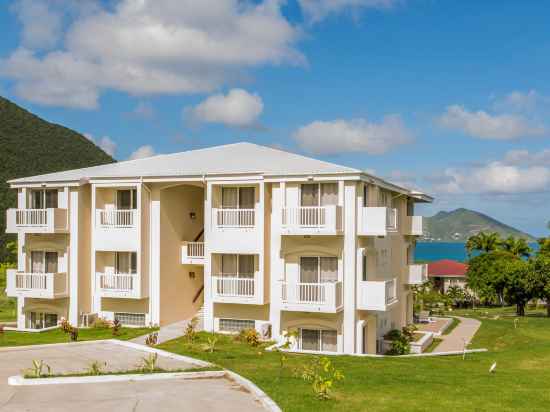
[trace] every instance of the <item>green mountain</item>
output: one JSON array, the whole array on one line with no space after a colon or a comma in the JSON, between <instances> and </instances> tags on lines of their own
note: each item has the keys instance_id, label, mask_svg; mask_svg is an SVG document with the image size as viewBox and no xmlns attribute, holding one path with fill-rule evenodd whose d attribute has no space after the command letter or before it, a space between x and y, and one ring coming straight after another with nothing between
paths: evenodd
<instances>
[{"instance_id":1,"label":"green mountain","mask_svg":"<svg viewBox=\"0 0 550 412\"><path fill-rule=\"evenodd\" d=\"M6 208L16 207L16 192L10 189L6 181L10 179L91 166L113 162L114 159L81 134L62 126L45 121L10 101L0 96L0 162L1 166L0 171L0 263L4 260L5 249L4 244L9 237L5 234L6 219L5 214Z\"/></svg>"},{"instance_id":2,"label":"green mountain","mask_svg":"<svg viewBox=\"0 0 550 412\"><path fill-rule=\"evenodd\" d=\"M535 241L535 238L530 235L496 220L484 214L464 208L460 208L449 212L441 211L431 217L424 218L424 240L441 241L454 241L461 242L465 241L471 236L483 231L486 232L494 232L498 233L503 237L513 236L523 238L529 241Z\"/></svg>"}]
</instances>

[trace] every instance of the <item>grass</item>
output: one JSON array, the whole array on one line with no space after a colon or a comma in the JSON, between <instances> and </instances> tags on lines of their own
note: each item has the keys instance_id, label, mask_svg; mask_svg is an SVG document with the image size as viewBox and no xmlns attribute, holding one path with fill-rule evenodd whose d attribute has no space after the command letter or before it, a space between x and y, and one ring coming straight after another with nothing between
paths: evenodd
<instances>
[{"instance_id":1,"label":"grass","mask_svg":"<svg viewBox=\"0 0 550 412\"><path fill-rule=\"evenodd\" d=\"M460 320L456 318L453 317L451 323L447 328L442 334L444 335L448 335L460 324Z\"/></svg>"},{"instance_id":2,"label":"grass","mask_svg":"<svg viewBox=\"0 0 550 412\"><path fill-rule=\"evenodd\" d=\"M17 346L33 345L57 343L69 342L69 335L65 333L60 329L56 329L44 332L27 332L5 331L0 334L0 347ZM92 328L90 329L79 329L78 341L85 341L109 339L129 340L139 336L150 333L154 330L150 328L121 328L119 336L113 336L111 329L102 329Z\"/></svg>"},{"instance_id":3,"label":"grass","mask_svg":"<svg viewBox=\"0 0 550 412\"><path fill-rule=\"evenodd\" d=\"M196 368L190 368L184 369L180 368L167 370L162 368L156 368L152 371L147 371L138 368L120 371L102 371L98 373L83 372L75 373L57 374L53 373L49 374L44 374L39 377L31 374L25 374L23 378L28 379L56 378L61 377L77 377L100 376L125 375L132 375L137 374L141 375L146 374L171 373L188 373L212 371L216 371L223 370L219 367L198 367Z\"/></svg>"},{"instance_id":4,"label":"grass","mask_svg":"<svg viewBox=\"0 0 550 412\"><path fill-rule=\"evenodd\" d=\"M0 322L11 322L16 320L16 299L12 298L8 298L5 294L6 282L6 270L8 266L4 264L0 264Z\"/></svg>"},{"instance_id":5,"label":"grass","mask_svg":"<svg viewBox=\"0 0 550 412\"><path fill-rule=\"evenodd\" d=\"M366 358L346 356L331 357L335 366L344 373L345 380L334 385L333 399L321 402L315 398L309 384L293 376L293 369L300 369L312 357L308 355L290 354L279 379L279 354L263 351L264 347L252 348L245 343L240 343L227 336L220 336L213 354L204 352L203 345L210 334L200 333L196 343L189 344L182 338L162 344L159 348L209 361L238 373L254 382L278 403L284 411L394 411L398 410L415 411L437 410L516 411L520 410L547 411L550 398L546 383L550 381L550 321L535 310L519 322L519 328L514 328L513 308L490 310L490 317L484 314L485 310L452 313L477 317L482 320L482 325L472 342L472 348L488 348L490 352L470 354L463 361L461 356L413 358ZM496 361L498 365L494 374L489 374L489 367Z\"/></svg>"},{"instance_id":6,"label":"grass","mask_svg":"<svg viewBox=\"0 0 550 412\"><path fill-rule=\"evenodd\" d=\"M437 338L433 338L432 342L424 351L424 353L432 353L443 340L444 339Z\"/></svg>"}]
</instances>

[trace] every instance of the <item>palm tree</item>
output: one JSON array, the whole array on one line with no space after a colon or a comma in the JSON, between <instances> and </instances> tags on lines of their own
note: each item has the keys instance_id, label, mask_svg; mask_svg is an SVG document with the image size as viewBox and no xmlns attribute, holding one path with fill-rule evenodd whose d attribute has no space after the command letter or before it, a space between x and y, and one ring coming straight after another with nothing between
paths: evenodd
<instances>
[{"instance_id":1,"label":"palm tree","mask_svg":"<svg viewBox=\"0 0 550 412\"><path fill-rule=\"evenodd\" d=\"M522 238L514 238L513 236L509 236L508 238L501 243L502 250L506 251L518 257L529 257L532 251L528 244L526 240Z\"/></svg>"},{"instance_id":2,"label":"palm tree","mask_svg":"<svg viewBox=\"0 0 550 412\"><path fill-rule=\"evenodd\" d=\"M469 256L473 251L490 252L497 250L502 241L501 240L499 234L495 232L491 233L479 232L479 233L468 238L465 247Z\"/></svg>"}]
</instances>

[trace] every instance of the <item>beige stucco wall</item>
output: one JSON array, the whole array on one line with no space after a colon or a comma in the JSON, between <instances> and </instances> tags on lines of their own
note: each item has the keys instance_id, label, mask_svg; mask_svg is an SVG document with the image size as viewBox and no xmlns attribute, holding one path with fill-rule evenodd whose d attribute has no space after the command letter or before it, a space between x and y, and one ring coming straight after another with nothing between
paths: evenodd
<instances>
[{"instance_id":1,"label":"beige stucco wall","mask_svg":"<svg viewBox=\"0 0 550 412\"><path fill-rule=\"evenodd\" d=\"M25 298L25 303L23 309L24 312L37 312L54 313L58 315L58 317L68 317L69 302L69 298L53 299L45 299Z\"/></svg>"},{"instance_id":2,"label":"beige stucco wall","mask_svg":"<svg viewBox=\"0 0 550 412\"><path fill-rule=\"evenodd\" d=\"M78 313L87 313L91 312L91 283L92 279L91 266L91 189L90 185L80 186L79 192L78 229Z\"/></svg>"},{"instance_id":3,"label":"beige stucco wall","mask_svg":"<svg viewBox=\"0 0 550 412\"><path fill-rule=\"evenodd\" d=\"M111 312L143 313L148 313L149 303L149 299L134 299L112 298L102 298L101 305L102 311Z\"/></svg>"},{"instance_id":4,"label":"beige stucco wall","mask_svg":"<svg viewBox=\"0 0 550 412\"><path fill-rule=\"evenodd\" d=\"M202 305L203 299L201 295L194 304L193 299L204 283L203 266L181 265L181 249L183 241L193 241L198 234L203 230L204 214L204 188L188 185L183 185L160 190L161 221L160 228L160 324L162 325L193 317ZM190 213L196 213L196 218L191 220ZM190 272L194 272L194 278L190 277Z\"/></svg>"},{"instance_id":5,"label":"beige stucco wall","mask_svg":"<svg viewBox=\"0 0 550 412\"><path fill-rule=\"evenodd\" d=\"M240 319L267 321L269 320L269 309L268 305L233 304L215 303L214 306L214 317L217 318Z\"/></svg>"}]
</instances>

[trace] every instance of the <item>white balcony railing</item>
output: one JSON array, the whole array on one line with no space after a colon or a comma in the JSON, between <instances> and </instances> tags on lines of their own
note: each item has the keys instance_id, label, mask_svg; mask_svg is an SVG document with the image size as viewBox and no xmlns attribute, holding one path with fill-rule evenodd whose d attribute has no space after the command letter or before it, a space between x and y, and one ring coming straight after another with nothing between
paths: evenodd
<instances>
[{"instance_id":1,"label":"white balcony railing","mask_svg":"<svg viewBox=\"0 0 550 412\"><path fill-rule=\"evenodd\" d=\"M14 268L7 270L7 292L8 296L20 296L32 298L40 298L51 299L68 296L68 277L66 273L29 273L17 272Z\"/></svg>"},{"instance_id":2,"label":"white balcony railing","mask_svg":"<svg viewBox=\"0 0 550 412\"><path fill-rule=\"evenodd\" d=\"M218 275L212 276L214 297L230 297L237 298L241 297L246 298L254 297L256 289L255 280L253 277L247 278L239 277L235 275Z\"/></svg>"},{"instance_id":3,"label":"white balcony railing","mask_svg":"<svg viewBox=\"0 0 550 412\"><path fill-rule=\"evenodd\" d=\"M341 281L336 282L316 283L303 283L281 282L281 297L284 310L305 311L335 313L343 307L343 285Z\"/></svg>"},{"instance_id":4,"label":"white balcony railing","mask_svg":"<svg viewBox=\"0 0 550 412\"><path fill-rule=\"evenodd\" d=\"M358 309L365 310L386 311L393 303L397 302L397 291L396 287L397 283L395 278L390 280L380 281L361 281L358 285L358 303L357 305Z\"/></svg>"},{"instance_id":5,"label":"white balcony railing","mask_svg":"<svg viewBox=\"0 0 550 412\"><path fill-rule=\"evenodd\" d=\"M398 216L397 209L384 207L361 207L358 212L358 234L361 236L385 236L388 231L396 231L398 226Z\"/></svg>"},{"instance_id":6,"label":"white balcony railing","mask_svg":"<svg viewBox=\"0 0 550 412\"><path fill-rule=\"evenodd\" d=\"M395 208L386 208L386 227L388 231L393 231L397 230L397 229L398 221L397 223L398 218L397 209Z\"/></svg>"},{"instance_id":7,"label":"white balcony railing","mask_svg":"<svg viewBox=\"0 0 550 412\"><path fill-rule=\"evenodd\" d=\"M334 206L308 207L302 207L284 208L282 211L282 221L283 229L289 231L295 231L301 233L314 233L318 231L327 232L338 232L342 230L342 210L341 206L332 205Z\"/></svg>"},{"instance_id":8,"label":"white balcony railing","mask_svg":"<svg viewBox=\"0 0 550 412\"><path fill-rule=\"evenodd\" d=\"M96 282L96 286L99 292L100 296L114 298L132 298L139 299L147 296L147 294L142 292L142 281L140 273L133 274L125 273L97 273Z\"/></svg>"},{"instance_id":9,"label":"white balcony railing","mask_svg":"<svg viewBox=\"0 0 550 412\"><path fill-rule=\"evenodd\" d=\"M408 216L407 219L408 221L407 230L405 234L415 236L422 236L423 234L423 217L421 216Z\"/></svg>"},{"instance_id":10,"label":"white balcony railing","mask_svg":"<svg viewBox=\"0 0 550 412\"><path fill-rule=\"evenodd\" d=\"M218 209L214 208L213 211L215 218L215 222L218 227L255 227L255 209Z\"/></svg>"},{"instance_id":11,"label":"white balcony railing","mask_svg":"<svg viewBox=\"0 0 550 412\"><path fill-rule=\"evenodd\" d=\"M96 223L99 227L104 228L133 228L137 223L137 210L135 209L126 210L112 209L108 209L106 210L96 210Z\"/></svg>"},{"instance_id":12,"label":"white balcony railing","mask_svg":"<svg viewBox=\"0 0 550 412\"><path fill-rule=\"evenodd\" d=\"M428 264L408 264L408 285L420 285L424 283L428 280Z\"/></svg>"},{"instance_id":13,"label":"white balcony railing","mask_svg":"<svg viewBox=\"0 0 550 412\"><path fill-rule=\"evenodd\" d=\"M30 233L48 233L65 232L68 230L67 209L52 208L46 209L8 209L6 213L6 233L16 233L19 231Z\"/></svg>"},{"instance_id":14,"label":"white balcony railing","mask_svg":"<svg viewBox=\"0 0 550 412\"><path fill-rule=\"evenodd\" d=\"M204 242L183 242L182 247L182 264L204 264Z\"/></svg>"}]
</instances>

